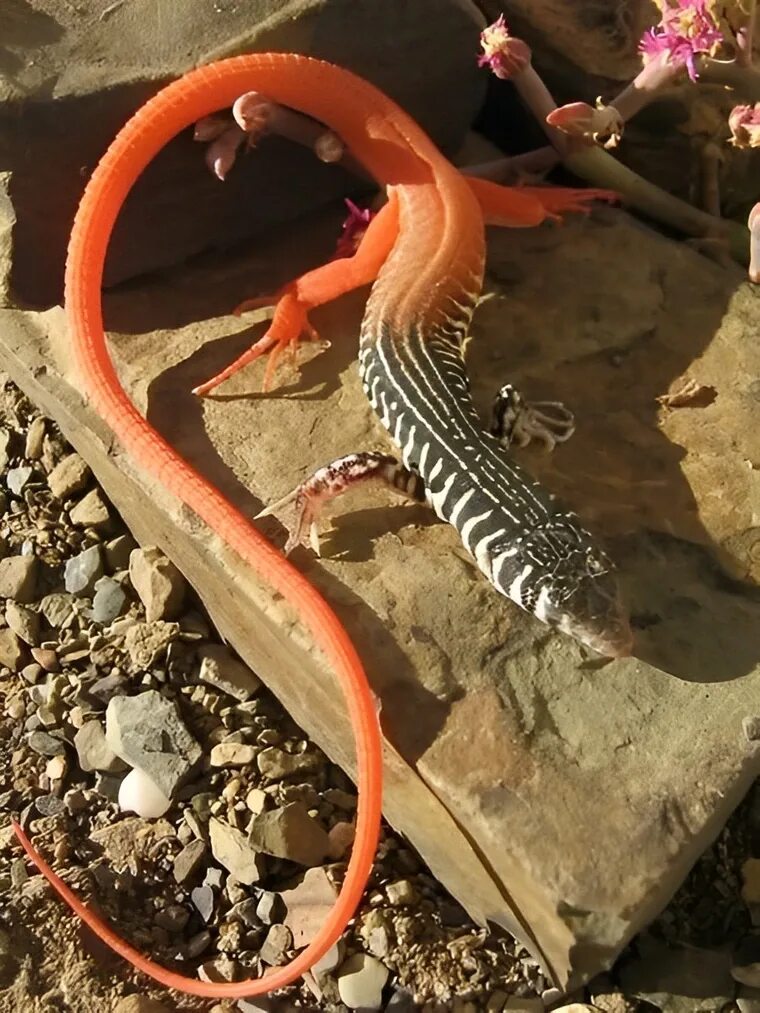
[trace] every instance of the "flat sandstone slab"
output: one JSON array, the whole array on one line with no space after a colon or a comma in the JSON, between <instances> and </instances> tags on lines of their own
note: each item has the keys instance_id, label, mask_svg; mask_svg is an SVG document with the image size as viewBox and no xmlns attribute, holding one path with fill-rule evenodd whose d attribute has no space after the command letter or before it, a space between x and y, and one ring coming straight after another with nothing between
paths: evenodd
<instances>
[{"instance_id":1,"label":"flat sandstone slab","mask_svg":"<svg viewBox=\"0 0 760 1013\"><path fill-rule=\"evenodd\" d=\"M293 559L326 594L359 647L381 705L386 743L385 813L474 917L505 925L527 943L562 985L579 981L610 962L629 938L663 906L760 770L760 745L751 740L752 719L760 715L760 604L750 588L760 573L758 402L760 293L743 283L740 271L723 270L612 210L558 228L492 233L486 298L477 311L468 357L477 398L485 410L497 385L511 379L533 397L565 400L578 414L578 433L550 458L524 452L525 462L604 534L620 567L637 634L637 657L605 664L502 600L476 571L451 528L382 491L362 492L337 507L319 561L300 549ZM304 350L300 375L285 376L275 394L259 396L262 363L237 376L214 398L199 402L187 392L242 350L262 326L226 314L240 298L272 289L332 250L340 211L259 245L248 259L188 269L107 296L107 320L123 381L154 424L249 516L291 488L311 469L342 453L389 445L360 388L355 362L362 292L314 313L314 324L331 342L330 351ZM43 314L4 312L0 359L17 382L54 417L94 470L139 539L160 543L197 588L222 632L330 756L352 772L352 740L334 680L293 614L239 564L199 522L147 478L82 402L69 362L60 309ZM717 392L707 407L662 408L655 399L689 377ZM270 517L265 530L282 544L285 529Z\"/></svg>"}]
</instances>

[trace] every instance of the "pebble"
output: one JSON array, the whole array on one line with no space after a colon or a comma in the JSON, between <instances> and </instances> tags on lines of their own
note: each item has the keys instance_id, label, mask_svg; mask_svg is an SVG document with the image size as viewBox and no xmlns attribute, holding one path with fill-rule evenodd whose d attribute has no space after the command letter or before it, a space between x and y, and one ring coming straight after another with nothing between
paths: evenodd
<instances>
[{"instance_id":1,"label":"pebble","mask_svg":"<svg viewBox=\"0 0 760 1013\"><path fill-rule=\"evenodd\" d=\"M260 681L249 668L233 656L229 649L222 645L209 644L200 649L198 653L200 664L199 676L200 680L215 687L242 702L247 700L255 694L260 687Z\"/></svg>"},{"instance_id":2,"label":"pebble","mask_svg":"<svg viewBox=\"0 0 760 1013\"><path fill-rule=\"evenodd\" d=\"M45 772L48 777L52 781L62 780L66 773L67 769L67 761L65 755L60 754L51 758L47 763Z\"/></svg>"},{"instance_id":3,"label":"pebble","mask_svg":"<svg viewBox=\"0 0 760 1013\"><path fill-rule=\"evenodd\" d=\"M215 896L213 891L210 886L204 884L191 890L191 900L205 923L209 922L213 914L215 905Z\"/></svg>"},{"instance_id":4,"label":"pebble","mask_svg":"<svg viewBox=\"0 0 760 1013\"><path fill-rule=\"evenodd\" d=\"M246 836L225 822L212 817L209 823L210 842L212 853L216 861L235 877L240 882L248 886L258 882L264 871L263 857L250 845Z\"/></svg>"},{"instance_id":5,"label":"pebble","mask_svg":"<svg viewBox=\"0 0 760 1013\"><path fill-rule=\"evenodd\" d=\"M352 845L355 837L355 825L350 822L342 821L335 824L328 833L328 840L327 857L333 860L339 860L344 856Z\"/></svg>"},{"instance_id":6,"label":"pebble","mask_svg":"<svg viewBox=\"0 0 760 1013\"><path fill-rule=\"evenodd\" d=\"M0 665L16 673L22 666L22 662L24 658L24 651L22 643L17 635L12 629L0 629Z\"/></svg>"},{"instance_id":7,"label":"pebble","mask_svg":"<svg viewBox=\"0 0 760 1013\"><path fill-rule=\"evenodd\" d=\"M185 954L188 959L195 959L208 947L211 941L211 935L209 930L205 929L190 938L185 945L183 949Z\"/></svg>"},{"instance_id":8,"label":"pebble","mask_svg":"<svg viewBox=\"0 0 760 1013\"><path fill-rule=\"evenodd\" d=\"M338 990L341 999L349 1009L372 1011L382 1009L382 992L389 975L388 968L375 958L363 953L357 953L348 958L342 965L338 973Z\"/></svg>"},{"instance_id":9,"label":"pebble","mask_svg":"<svg viewBox=\"0 0 760 1013\"><path fill-rule=\"evenodd\" d=\"M405 906L415 904L418 898L417 892L413 884L408 880L401 880L386 885L386 893L389 903L393 906Z\"/></svg>"},{"instance_id":10,"label":"pebble","mask_svg":"<svg viewBox=\"0 0 760 1013\"><path fill-rule=\"evenodd\" d=\"M57 498L64 500L85 488L90 476L90 469L79 455L75 453L71 453L62 459L53 469L48 476L48 486L52 494Z\"/></svg>"},{"instance_id":11,"label":"pebble","mask_svg":"<svg viewBox=\"0 0 760 1013\"><path fill-rule=\"evenodd\" d=\"M261 774L271 780L277 780L298 774L313 772L318 767L319 759L315 754L311 753L290 754L276 747L269 747L259 753L256 760L258 769Z\"/></svg>"},{"instance_id":12,"label":"pebble","mask_svg":"<svg viewBox=\"0 0 760 1013\"><path fill-rule=\"evenodd\" d=\"M316 867L307 871L300 884L293 888L282 892L281 899L286 911L284 922L292 932L295 946L300 947L306 945L312 941L323 924L336 899L338 891L324 868Z\"/></svg>"},{"instance_id":13,"label":"pebble","mask_svg":"<svg viewBox=\"0 0 760 1013\"><path fill-rule=\"evenodd\" d=\"M45 671L49 673L58 673L60 666L59 660L55 650L49 648L35 647L31 649L31 654L36 663Z\"/></svg>"},{"instance_id":14,"label":"pebble","mask_svg":"<svg viewBox=\"0 0 760 1013\"><path fill-rule=\"evenodd\" d=\"M247 793L245 801L247 809L256 815L258 815L264 811L268 803L269 797L262 789L254 788Z\"/></svg>"},{"instance_id":15,"label":"pebble","mask_svg":"<svg viewBox=\"0 0 760 1013\"><path fill-rule=\"evenodd\" d=\"M154 667L165 654L169 644L177 638L179 631L177 624L160 621L151 623L133 622L126 631L124 642L125 651L129 658L134 672L141 672Z\"/></svg>"},{"instance_id":16,"label":"pebble","mask_svg":"<svg viewBox=\"0 0 760 1013\"><path fill-rule=\"evenodd\" d=\"M143 771L167 800L171 799L179 786L190 774L201 756L201 747L191 735L179 715L175 703L153 689L132 697L116 696L109 701L106 713L106 740L112 751L128 764Z\"/></svg>"},{"instance_id":17,"label":"pebble","mask_svg":"<svg viewBox=\"0 0 760 1013\"><path fill-rule=\"evenodd\" d=\"M8 556L0 561L0 597L11 599L20 603L26 604L32 601L35 595L38 564L36 557L28 555L19 555L15 556Z\"/></svg>"},{"instance_id":18,"label":"pebble","mask_svg":"<svg viewBox=\"0 0 760 1013\"><path fill-rule=\"evenodd\" d=\"M264 890L259 897L256 908L256 915L260 922L270 925L281 920L284 912L283 902L280 895L272 891Z\"/></svg>"},{"instance_id":19,"label":"pebble","mask_svg":"<svg viewBox=\"0 0 760 1013\"><path fill-rule=\"evenodd\" d=\"M309 815L305 805L299 801L261 814L253 819L249 828L249 840L252 847L266 854L279 858L287 859L309 867L317 866L323 861L328 849L328 836L322 825Z\"/></svg>"},{"instance_id":20,"label":"pebble","mask_svg":"<svg viewBox=\"0 0 760 1013\"><path fill-rule=\"evenodd\" d=\"M156 546L135 549L131 552L129 559L129 574L131 583L145 608L147 622L175 619L180 614L186 591L186 583L180 571Z\"/></svg>"},{"instance_id":21,"label":"pebble","mask_svg":"<svg viewBox=\"0 0 760 1013\"><path fill-rule=\"evenodd\" d=\"M219 767L225 767L242 766L252 763L256 758L258 751L255 747L249 744L233 742L223 742L214 746L210 753L209 761L212 766Z\"/></svg>"},{"instance_id":22,"label":"pebble","mask_svg":"<svg viewBox=\"0 0 760 1013\"><path fill-rule=\"evenodd\" d=\"M18 466L7 471L6 478L6 483L9 490L16 496L21 496L24 488L31 477L33 472L32 466Z\"/></svg>"},{"instance_id":23,"label":"pebble","mask_svg":"<svg viewBox=\"0 0 760 1013\"><path fill-rule=\"evenodd\" d=\"M206 844L201 840L196 839L189 842L174 858L173 866L174 878L179 884L185 884L195 876L203 863L206 853Z\"/></svg>"},{"instance_id":24,"label":"pebble","mask_svg":"<svg viewBox=\"0 0 760 1013\"><path fill-rule=\"evenodd\" d=\"M271 966L279 966L285 962L287 951L294 945L290 930L284 925L275 923L269 929L259 952L260 959L265 963Z\"/></svg>"},{"instance_id":25,"label":"pebble","mask_svg":"<svg viewBox=\"0 0 760 1013\"><path fill-rule=\"evenodd\" d=\"M257 909L259 901L253 897L248 897L234 905L229 912L230 916L239 920L249 928L258 928L262 922L257 913Z\"/></svg>"},{"instance_id":26,"label":"pebble","mask_svg":"<svg viewBox=\"0 0 760 1013\"><path fill-rule=\"evenodd\" d=\"M50 757L65 753L65 745L62 740L45 732L37 730L30 734L28 742L31 749L41 755Z\"/></svg>"},{"instance_id":27,"label":"pebble","mask_svg":"<svg viewBox=\"0 0 760 1013\"><path fill-rule=\"evenodd\" d=\"M5 617L8 627L13 630L20 639L30 646L36 646L40 640L40 619L37 613L13 601L9 601L6 606Z\"/></svg>"},{"instance_id":28,"label":"pebble","mask_svg":"<svg viewBox=\"0 0 760 1013\"><path fill-rule=\"evenodd\" d=\"M74 745L78 756L80 768L86 772L101 771L118 772L126 770L124 762L114 753L108 745L103 727L98 720L88 720L83 723L74 737Z\"/></svg>"},{"instance_id":29,"label":"pebble","mask_svg":"<svg viewBox=\"0 0 760 1013\"><path fill-rule=\"evenodd\" d=\"M79 527L92 528L96 530L101 529L111 521L108 507L99 489L95 488L86 494L69 512L70 522Z\"/></svg>"},{"instance_id":30,"label":"pebble","mask_svg":"<svg viewBox=\"0 0 760 1013\"><path fill-rule=\"evenodd\" d=\"M14 696L5 701L5 712L11 719L16 721L20 720L25 716L26 708L23 698L20 696Z\"/></svg>"},{"instance_id":31,"label":"pebble","mask_svg":"<svg viewBox=\"0 0 760 1013\"><path fill-rule=\"evenodd\" d=\"M44 417L38 416L31 421L26 436L24 452L24 457L30 460L38 460L42 457L42 452L46 421Z\"/></svg>"},{"instance_id":32,"label":"pebble","mask_svg":"<svg viewBox=\"0 0 760 1013\"><path fill-rule=\"evenodd\" d=\"M89 596L93 593L95 585L103 574L103 563L100 545L93 545L67 561L64 570L64 581L66 589L70 594Z\"/></svg>"},{"instance_id":33,"label":"pebble","mask_svg":"<svg viewBox=\"0 0 760 1013\"><path fill-rule=\"evenodd\" d=\"M69 627L76 615L75 606L76 598L72 595L58 592L44 596L40 603L40 611L51 627L62 630Z\"/></svg>"},{"instance_id":34,"label":"pebble","mask_svg":"<svg viewBox=\"0 0 760 1013\"><path fill-rule=\"evenodd\" d=\"M126 609L128 605L128 599L125 591L119 582L107 576L99 579L96 584L92 608L92 617L95 622L107 625L120 616Z\"/></svg>"},{"instance_id":35,"label":"pebble","mask_svg":"<svg viewBox=\"0 0 760 1013\"><path fill-rule=\"evenodd\" d=\"M209 982L230 982L234 980L237 975L237 963L226 956L221 956L208 961L200 965L197 970L198 976L201 980Z\"/></svg>"},{"instance_id":36,"label":"pebble","mask_svg":"<svg viewBox=\"0 0 760 1013\"><path fill-rule=\"evenodd\" d=\"M69 789L63 796L64 805L69 812L73 814L85 810L88 806L88 799L84 792L80 789Z\"/></svg>"},{"instance_id":37,"label":"pebble","mask_svg":"<svg viewBox=\"0 0 760 1013\"><path fill-rule=\"evenodd\" d=\"M44 817L57 816L65 810L65 804L63 799L51 794L39 796L35 799L35 805L39 813Z\"/></svg>"}]
</instances>

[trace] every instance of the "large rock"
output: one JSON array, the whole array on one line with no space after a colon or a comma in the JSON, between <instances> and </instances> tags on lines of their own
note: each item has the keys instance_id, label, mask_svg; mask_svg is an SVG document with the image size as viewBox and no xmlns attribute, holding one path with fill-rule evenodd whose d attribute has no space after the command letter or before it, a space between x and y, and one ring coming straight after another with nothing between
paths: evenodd
<instances>
[{"instance_id":1,"label":"large rock","mask_svg":"<svg viewBox=\"0 0 760 1013\"><path fill-rule=\"evenodd\" d=\"M633 610L637 656L604 664L496 596L465 555L456 534L421 506L407 506L380 490L359 491L336 505L324 535L321 561L300 549L292 558L335 606L362 654L380 705L385 751L385 812L474 918L497 922L521 936L560 984L578 981L610 963L628 939L664 905L760 769L760 752L743 732L743 720L759 713L760 606L747 585L758 578L757 377L760 373L760 296L735 269L724 270L612 210L557 227L491 234L487 299L478 310L467 354L476 397L485 410L497 385L511 379L534 398L562 398L578 414L578 433L550 457L524 451L520 458L609 538ZM164 281L108 295L106 314L120 321L121 336L111 343L121 377L155 426L249 516L290 489L311 469L345 452L389 445L362 392L355 367L362 292L318 312L314 322L333 344L329 352L304 351L300 378L284 382L280 397L257 398L263 363L229 381L219 399L197 402L188 390L248 345L251 319L234 325L223 313L256 279L264 292L293 272L292 252L314 265L334 234L340 215L320 216L242 259L183 271ZM116 448L111 434L83 405L59 311L1 314L0 355L4 366L76 445L142 542L160 545L200 593L224 637L332 758L353 772L354 754L342 697L297 617L203 527ZM656 397L678 388L686 375L718 392L707 407L662 408ZM270 517L261 528L280 545L285 540L281 521Z\"/></svg>"},{"instance_id":2,"label":"large rock","mask_svg":"<svg viewBox=\"0 0 760 1013\"><path fill-rule=\"evenodd\" d=\"M56 4L47 11L18 3L11 32L2 31L4 60L0 77L0 205L0 298L41 305L60 299L65 250L74 212L89 174L120 127L164 82L199 64L249 51L295 51L327 59L355 70L384 89L419 118L441 145L452 146L461 139L482 97L483 81L473 59L482 18L470 0L391 0L268 0L222 5L186 0L131 0L126 4L85 5L85 13L72 5ZM106 271L107 283L182 260L206 248L233 243L271 224L286 221L339 196L351 186L350 175L319 162L313 154L281 140L268 140L221 184L205 169L202 147L186 131L160 154L138 185L115 235Z\"/></svg>"}]
</instances>

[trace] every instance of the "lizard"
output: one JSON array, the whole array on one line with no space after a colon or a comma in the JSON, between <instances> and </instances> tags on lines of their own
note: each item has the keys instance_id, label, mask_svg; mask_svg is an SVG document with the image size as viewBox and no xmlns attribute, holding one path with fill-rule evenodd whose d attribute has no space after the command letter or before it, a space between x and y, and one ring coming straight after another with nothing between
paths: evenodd
<instances>
[{"instance_id":1,"label":"lizard","mask_svg":"<svg viewBox=\"0 0 760 1013\"><path fill-rule=\"evenodd\" d=\"M140 415L121 385L109 353L102 320L101 287L105 254L116 217L132 185L159 150L180 131L252 91L328 125L355 159L387 192L388 201L369 225L353 257L336 259L300 277L281 291L267 335L198 393L203 393L264 352L278 353L308 331L308 310L374 281L361 328L359 365L368 398L401 451L402 463L386 455L358 454L319 471L294 493L301 514L297 537L310 528L318 504L359 479L381 479L411 495L428 499L441 517L453 524L482 570L498 590L529 611L611 657L628 653L631 637L609 559L576 518L518 467L503 448L503 440L564 437L569 427L567 416L547 416L508 388L498 402L492 433L482 431L471 401L461 347L483 280L485 257L484 222L530 228L565 211L584 209L587 201L605 192L552 188L510 188L462 175L440 152L416 122L374 86L345 69L300 55L260 53L234 57L198 68L160 90L123 127L92 174L75 217L66 263L65 304L77 366L91 404L136 463L189 507L268 584L294 606L335 672L347 701L356 744L359 797L355 840L337 902L314 940L289 963L257 979L225 983L200 981L166 969L123 940L59 878L14 820L12 825L23 847L57 892L108 946L161 984L189 994L222 1000L262 994L293 982L333 946L356 909L372 865L381 818L381 743L376 705L356 650L329 606L291 563L220 492L188 464Z\"/></svg>"}]
</instances>

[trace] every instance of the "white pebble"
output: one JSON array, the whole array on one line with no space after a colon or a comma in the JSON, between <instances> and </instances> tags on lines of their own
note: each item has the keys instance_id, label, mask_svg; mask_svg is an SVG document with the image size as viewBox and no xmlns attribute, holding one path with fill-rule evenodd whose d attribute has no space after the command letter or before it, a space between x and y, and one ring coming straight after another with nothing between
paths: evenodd
<instances>
[{"instance_id":1,"label":"white pebble","mask_svg":"<svg viewBox=\"0 0 760 1013\"><path fill-rule=\"evenodd\" d=\"M134 768L123 779L120 786L118 796L118 803L121 810L134 812L139 816L146 819L157 818L165 814L170 807L171 803L150 778L138 768Z\"/></svg>"}]
</instances>

